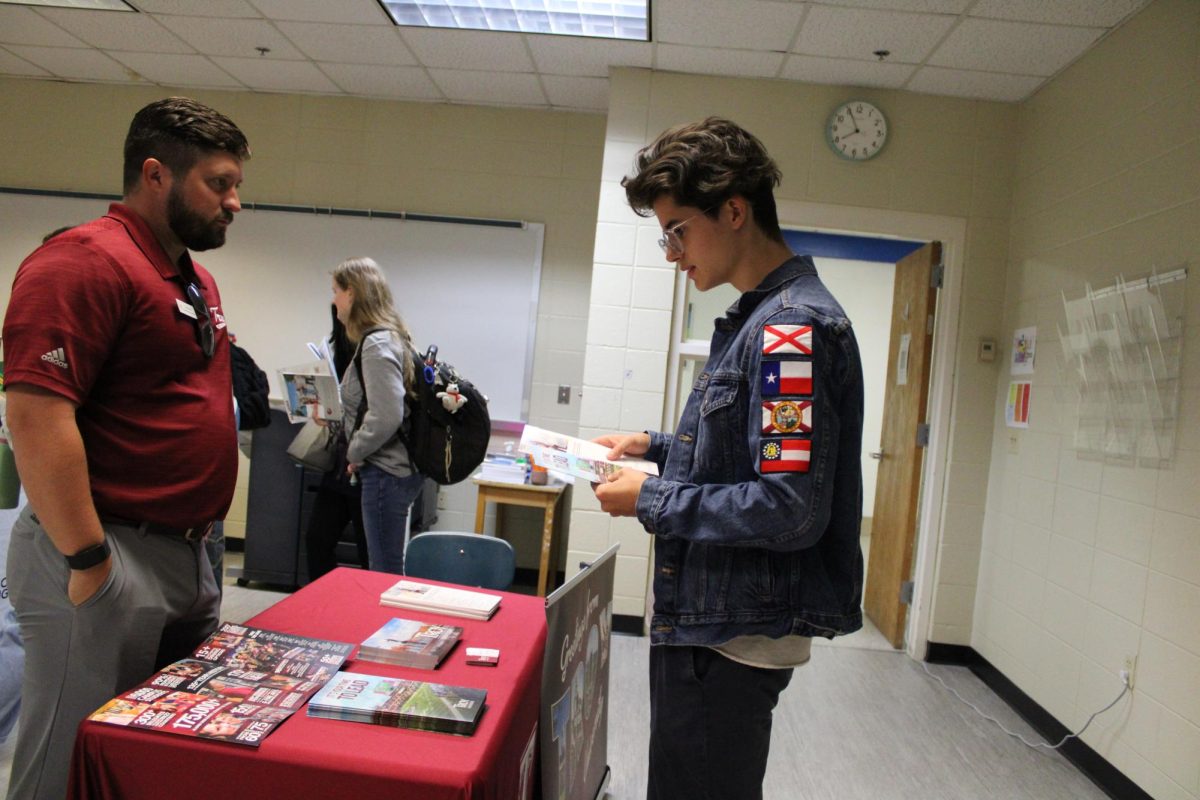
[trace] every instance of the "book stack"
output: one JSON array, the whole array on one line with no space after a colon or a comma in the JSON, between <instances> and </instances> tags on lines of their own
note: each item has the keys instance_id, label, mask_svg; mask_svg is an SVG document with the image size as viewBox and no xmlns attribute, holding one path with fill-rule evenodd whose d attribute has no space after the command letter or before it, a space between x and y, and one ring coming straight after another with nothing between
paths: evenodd
<instances>
[{"instance_id":1,"label":"book stack","mask_svg":"<svg viewBox=\"0 0 1200 800\"><path fill-rule=\"evenodd\" d=\"M481 468L479 478L486 481L521 484L526 483L526 464L522 461L518 461L513 457L491 454L487 454Z\"/></svg>"},{"instance_id":2,"label":"book stack","mask_svg":"<svg viewBox=\"0 0 1200 800\"><path fill-rule=\"evenodd\" d=\"M393 618L361 644L359 657L367 660L396 665L426 669L435 669L460 639L464 630L459 626L439 625L400 618Z\"/></svg>"},{"instance_id":3,"label":"book stack","mask_svg":"<svg viewBox=\"0 0 1200 800\"><path fill-rule=\"evenodd\" d=\"M340 671L309 703L307 714L313 717L361 722L389 726L466 735L473 734L485 706L486 690Z\"/></svg>"},{"instance_id":4,"label":"book stack","mask_svg":"<svg viewBox=\"0 0 1200 800\"><path fill-rule=\"evenodd\" d=\"M400 581L382 593L380 600L382 605L481 620L490 619L500 605L501 597L497 595L443 586L437 586L406 579Z\"/></svg>"}]
</instances>

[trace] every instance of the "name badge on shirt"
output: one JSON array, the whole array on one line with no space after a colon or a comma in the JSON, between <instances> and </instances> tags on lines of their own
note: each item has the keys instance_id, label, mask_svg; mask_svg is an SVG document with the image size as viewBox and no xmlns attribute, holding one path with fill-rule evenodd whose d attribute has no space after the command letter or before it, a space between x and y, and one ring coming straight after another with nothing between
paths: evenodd
<instances>
[{"instance_id":1,"label":"name badge on shirt","mask_svg":"<svg viewBox=\"0 0 1200 800\"><path fill-rule=\"evenodd\" d=\"M181 299L176 300L178 310L185 316L194 319L198 319L196 311L191 305L191 304Z\"/></svg>"}]
</instances>

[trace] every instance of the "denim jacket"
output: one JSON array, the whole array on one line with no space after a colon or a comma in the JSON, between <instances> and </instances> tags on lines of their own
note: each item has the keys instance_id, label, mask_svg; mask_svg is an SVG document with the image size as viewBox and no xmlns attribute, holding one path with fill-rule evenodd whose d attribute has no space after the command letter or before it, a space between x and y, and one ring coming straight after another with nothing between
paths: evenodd
<instances>
[{"instance_id":1,"label":"denim jacket","mask_svg":"<svg viewBox=\"0 0 1200 800\"><path fill-rule=\"evenodd\" d=\"M833 637L860 629L863 564L859 542L862 501L861 447L863 408L863 382L857 342L845 313L821 282L810 257L792 257L739 299L716 324L708 362L694 385L674 435L652 433L648 458L658 464L661 475L644 481L637 503L637 518L655 538L654 607L651 629L653 644L716 645L741 635ZM792 365L790 374L805 370L811 366L811 384L787 382L793 401L810 401L808 416L785 418L783 436L772 430L771 389L770 373L783 363ZM762 352L776 342L777 325L792 333L811 325L811 355L797 345ZM787 453L807 448L807 471L778 471L779 442L788 441Z\"/></svg>"}]
</instances>

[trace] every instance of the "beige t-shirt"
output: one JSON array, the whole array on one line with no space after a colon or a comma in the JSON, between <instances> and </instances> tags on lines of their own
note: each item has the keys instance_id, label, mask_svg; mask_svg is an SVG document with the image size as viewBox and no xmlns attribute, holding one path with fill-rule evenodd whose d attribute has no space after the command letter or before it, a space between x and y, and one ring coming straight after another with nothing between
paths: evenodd
<instances>
[{"instance_id":1,"label":"beige t-shirt","mask_svg":"<svg viewBox=\"0 0 1200 800\"><path fill-rule=\"evenodd\" d=\"M810 637L794 635L774 639L760 635L744 635L712 648L734 661L750 666L769 669L781 669L802 666L809 661L812 641Z\"/></svg>"}]
</instances>

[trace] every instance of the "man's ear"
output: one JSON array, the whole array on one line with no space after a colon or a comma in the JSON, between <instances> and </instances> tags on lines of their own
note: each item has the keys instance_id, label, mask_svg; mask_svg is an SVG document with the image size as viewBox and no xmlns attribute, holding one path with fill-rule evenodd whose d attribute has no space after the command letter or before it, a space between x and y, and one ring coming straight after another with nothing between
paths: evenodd
<instances>
[{"instance_id":1,"label":"man's ear","mask_svg":"<svg viewBox=\"0 0 1200 800\"><path fill-rule=\"evenodd\" d=\"M165 190L169 188L170 172L166 165L154 158L147 158L142 165L141 173L142 183L148 187L157 190Z\"/></svg>"},{"instance_id":2,"label":"man's ear","mask_svg":"<svg viewBox=\"0 0 1200 800\"><path fill-rule=\"evenodd\" d=\"M738 230L748 224L751 218L751 209L750 205L746 199L739 195L734 195L726 200L723 205L728 209L730 223L734 230Z\"/></svg>"}]
</instances>

